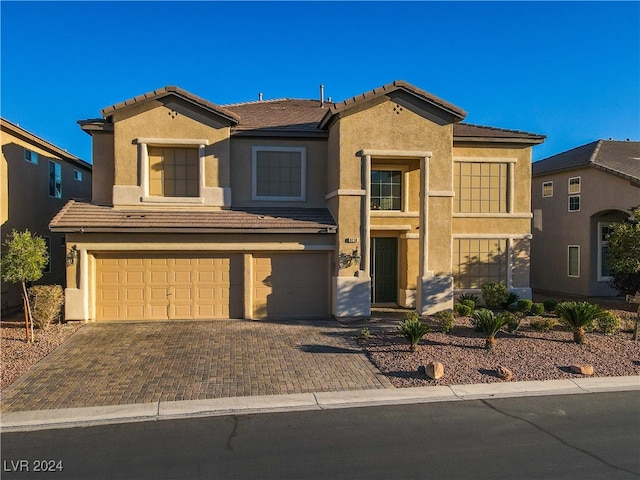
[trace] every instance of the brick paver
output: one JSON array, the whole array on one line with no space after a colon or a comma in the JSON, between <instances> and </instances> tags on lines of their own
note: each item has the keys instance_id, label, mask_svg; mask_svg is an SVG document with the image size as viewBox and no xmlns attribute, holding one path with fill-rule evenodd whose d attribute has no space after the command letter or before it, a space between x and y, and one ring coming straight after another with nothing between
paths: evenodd
<instances>
[{"instance_id":1,"label":"brick paver","mask_svg":"<svg viewBox=\"0 0 640 480\"><path fill-rule=\"evenodd\" d=\"M230 320L224 321L145 322L137 323L102 323L85 325L57 349L3 392L2 412L21 411L242 396L386 388L392 388L391 384L370 362L355 340L359 329L342 326L335 321L259 322Z\"/></svg>"}]
</instances>

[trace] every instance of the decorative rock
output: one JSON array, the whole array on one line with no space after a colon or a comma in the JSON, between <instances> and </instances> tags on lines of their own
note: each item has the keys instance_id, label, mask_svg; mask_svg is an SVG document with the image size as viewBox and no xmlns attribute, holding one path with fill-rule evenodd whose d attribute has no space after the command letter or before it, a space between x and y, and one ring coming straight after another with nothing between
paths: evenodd
<instances>
[{"instance_id":1,"label":"decorative rock","mask_svg":"<svg viewBox=\"0 0 640 480\"><path fill-rule=\"evenodd\" d=\"M509 369L501 365L498 365L496 369L496 373L498 377L506 381L511 381L513 378L513 372Z\"/></svg>"},{"instance_id":2,"label":"decorative rock","mask_svg":"<svg viewBox=\"0 0 640 480\"><path fill-rule=\"evenodd\" d=\"M577 365L572 365L571 364L570 369L573 373L585 375L592 375L594 374L594 370L592 366L587 364L575 364Z\"/></svg>"},{"instance_id":3,"label":"decorative rock","mask_svg":"<svg viewBox=\"0 0 640 480\"><path fill-rule=\"evenodd\" d=\"M444 375L444 367L442 363L438 362L429 362L425 367L425 375L430 378L436 380L440 378Z\"/></svg>"}]
</instances>

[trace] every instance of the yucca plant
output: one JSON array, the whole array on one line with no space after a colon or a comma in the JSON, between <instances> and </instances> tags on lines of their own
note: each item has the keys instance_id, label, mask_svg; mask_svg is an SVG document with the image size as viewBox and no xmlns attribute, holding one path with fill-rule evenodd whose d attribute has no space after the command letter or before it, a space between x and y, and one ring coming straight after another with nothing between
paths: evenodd
<instances>
[{"instance_id":1,"label":"yucca plant","mask_svg":"<svg viewBox=\"0 0 640 480\"><path fill-rule=\"evenodd\" d=\"M597 305L585 301L583 302L562 302L556 306L556 312L560 319L560 321L572 329L574 342L578 344L582 344L586 343L586 336L585 329L589 327L596 320L606 313Z\"/></svg>"},{"instance_id":2,"label":"yucca plant","mask_svg":"<svg viewBox=\"0 0 640 480\"><path fill-rule=\"evenodd\" d=\"M403 320L398 328L402 332L409 342L410 346L409 350L412 352L416 351L419 342L425 334L429 332L430 330L429 326L421 322L420 321L417 312L410 312L405 315L405 319Z\"/></svg>"},{"instance_id":3,"label":"yucca plant","mask_svg":"<svg viewBox=\"0 0 640 480\"><path fill-rule=\"evenodd\" d=\"M485 348L489 350L493 349L497 342L495 338L496 334L506 325L510 322L510 317L502 314L496 315L490 310L486 309L479 309L474 312L473 317L475 323L484 334L486 338L485 344Z\"/></svg>"}]
</instances>

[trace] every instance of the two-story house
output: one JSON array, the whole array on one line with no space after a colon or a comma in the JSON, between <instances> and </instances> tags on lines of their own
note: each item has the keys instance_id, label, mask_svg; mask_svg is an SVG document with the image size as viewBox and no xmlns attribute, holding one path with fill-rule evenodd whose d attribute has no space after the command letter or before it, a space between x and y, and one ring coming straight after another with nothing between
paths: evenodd
<instances>
[{"instance_id":1,"label":"two-story house","mask_svg":"<svg viewBox=\"0 0 640 480\"><path fill-rule=\"evenodd\" d=\"M608 263L608 246L607 237L611 223L621 221L628 217L632 208L640 204L640 141L627 141L598 140L533 163L532 200L534 215L531 260L531 283L535 290L579 296L615 296L620 293L609 285L611 278Z\"/></svg>"},{"instance_id":2,"label":"two-story house","mask_svg":"<svg viewBox=\"0 0 640 480\"><path fill-rule=\"evenodd\" d=\"M67 319L98 320L218 318L277 318L369 316L372 304L393 304L428 313L451 307L456 292L477 291L485 280L503 281L522 296L530 296L529 273L531 147L544 141L544 135L459 123L467 115L462 109L401 80L338 103L315 100L280 99L219 106L176 87L166 87L101 110L102 117L78 122L93 139L94 186L92 202L69 202L51 222L51 230L67 234L67 248L78 253L67 271L66 310Z\"/></svg>"},{"instance_id":3,"label":"two-story house","mask_svg":"<svg viewBox=\"0 0 640 480\"><path fill-rule=\"evenodd\" d=\"M0 212L2 228L2 245L13 229L20 231L27 229L33 234L43 237L46 241L50 260L42 277L37 283L66 285L65 234L60 232L53 233L49 231L48 225L52 217L72 198L91 199L91 165L79 158L5 119L0 118L0 127L2 151L0 169ZM22 293L19 285L1 282L1 304L3 312L22 305Z\"/></svg>"}]
</instances>

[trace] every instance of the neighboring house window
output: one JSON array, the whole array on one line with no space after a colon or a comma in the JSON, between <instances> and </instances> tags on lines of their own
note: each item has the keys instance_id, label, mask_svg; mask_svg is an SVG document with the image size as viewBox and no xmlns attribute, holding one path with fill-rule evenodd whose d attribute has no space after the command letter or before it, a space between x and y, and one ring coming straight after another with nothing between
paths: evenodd
<instances>
[{"instance_id":1,"label":"neighboring house window","mask_svg":"<svg viewBox=\"0 0 640 480\"><path fill-rule=\"evenodd\" d=\"M62 198L62 182L61 165L53 161L49 161L49 196L56 198Z\"/></svg>"},{"instance_id":2,"label":"neighboring house window","mask_svg":"<svg viewBox=\"0 0 640 480\"><path fill-rule=\"evenodd\" d=\"M508 201L509 189L509 162L470 162L460 161L455 163L454 182L455 197L454 208L455 213L507 213L509 209Z\"/></svg>"},{"instance_id":3,"label":"neighboring house window","mask_svg":"<svg viewBox=\"0 0 640 480\"><path fill-rule=\"evenodd\" d=\"M402 171L396 170L371 170L371 202L370 206L371 210L402 210Z\"/></svg>"},{"instance_id":4,"label":"neighboring house window","mask_svg":"<svg viewBox=\"0 0 640 480\"><path fill-rule=\"evenodd\" d=\"M46 264L45 265L43 272L46 273L50 273L51 271L52 256L51 241L51 237L47 236L44 236L43 238L45 242L48 256L48 260Z\"/></svg>"},{"instance_id":5,"label":"neighboring house window","mask_svg":"<svg viewBox=\"0 0 640 480\"><path fill-rule=\"evenodd\" d=\"M612 231L611 225L599 223L598 226L598 281L608 281L612 279L610 265L610 254L608 236Z\"/></svg>"},{"instance_id":6,"label":"neighboring house window","mask_svg":"<svg viewBox=\"0 0 640 480\"><path fill-rule=\"evenodd\" d=\"M148 146L149 168L149 195L153 196L174 197L197 197L199 193L199 156L197 148L183 148Z\"/></svg>"},{"instance_id":7,"label":"neighboring house window","mask_svg":"<svg viewBox=\"0 0 640 480\"><path fill-rule=\"evenodd\" d=\"M253 147L252 152L252 200L304 201L306 197L306 149L302 147Z\"/></svg>"},{"instance_id":8,"label":"neighboring house window","mask_svg":"<svg viewBox=\"0 0 640 480\"><path fill-rule=\"evenodd\" d=\"M568 277L580 277L580 246L574 245L568 245Z\"/></svg>"},{"instance_id":9,"label":"neighboring house window","mask_svg":"<svg viewBox=\"0 0 640 480\"><path fill-rule=\"evenodd\" d=\"M38 164L38 155L36 152L26 149L24 151L24 159L29 162L34 164Z\"/></svg>"},{"instance_id":10,"label":"neighboring house window","mask_svg":"<svg viewBox=\"0 0 640 480\"><path fill-rule=\"evenodd\" d=\"M553 195L553 181L548 181L550 182L544 182L542 185L542 196L545 197L552 197Z\"/></svg>"},{"instance_id":11,"label":"neighboring house window","mask_svg":"<svg viewBox=\"0 0 640 480\"><path fill-rule=\"evenodd\" d=\"M508 266L507 245L507 239L454 239L454 251L453 270L455 289L476 289L481 287L484 283L492 281L499 282L507 282L507 270Z\"/></svg>"},{"instance_id":12,"label":"neighboring house window","mask_svg":"<svg viewBox=\"0 0 640 480\"><path fill-rule=\"evenodd\" d=\"M580 211L580 195L572 195L574 196L569 196L569 211Z\"/></svg>"},{"instance_id":13,"label":"neighboring house window","mask_svg":"<svg viewBox=\"0 0 640 480\"><path fill-rule=\"evenodd\" d=\"M570 195L575 194L577 194L581 192L581 178L579 177L573 177L568 180L568 192Z\"/></svg>"},{"instance_id":14,"label":"neighboring house window","mask_svg":"<svg viewBox=\"0 0 640 480\"><path fill-rule=\"evenodd\" d=\"M78 181L82 181L82 172L79 171L74 169L73 172L73 179Z\"/></svg>"}]
</instances>

